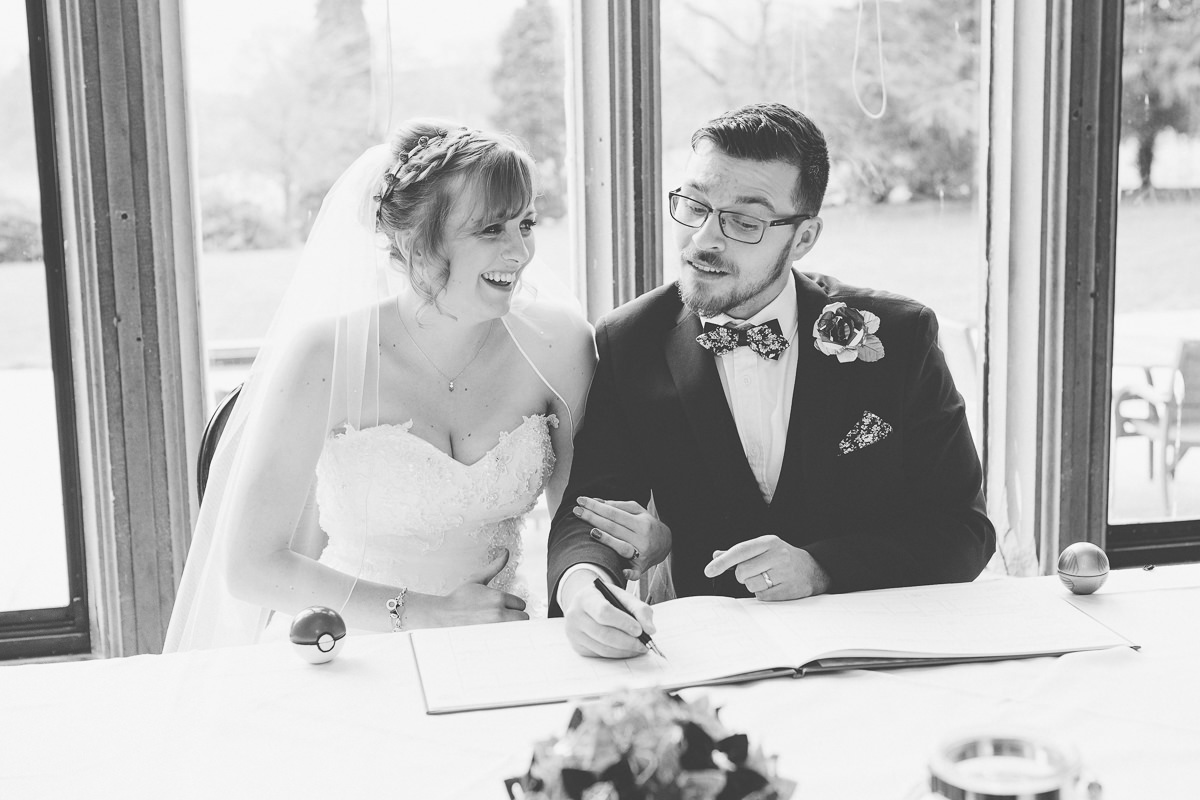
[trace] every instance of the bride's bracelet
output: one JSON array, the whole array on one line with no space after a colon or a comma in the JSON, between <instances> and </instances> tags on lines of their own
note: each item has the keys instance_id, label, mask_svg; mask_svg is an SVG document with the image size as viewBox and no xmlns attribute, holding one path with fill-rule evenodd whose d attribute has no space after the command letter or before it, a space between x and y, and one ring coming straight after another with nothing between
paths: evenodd
<instances>
[{"instance_id":1,"label":"bride's bracelet","mask_svg":"<svg viewBox=\"0 0 1200 800\"><path fill-rule=\"evenodd\" d=\"M408 591L408 587L403 587L397 596L386 601L386 607L391 618L393 632L400 632L403 628L402 616L404 612L406 597Z\"/></svg>"}]
</instances>

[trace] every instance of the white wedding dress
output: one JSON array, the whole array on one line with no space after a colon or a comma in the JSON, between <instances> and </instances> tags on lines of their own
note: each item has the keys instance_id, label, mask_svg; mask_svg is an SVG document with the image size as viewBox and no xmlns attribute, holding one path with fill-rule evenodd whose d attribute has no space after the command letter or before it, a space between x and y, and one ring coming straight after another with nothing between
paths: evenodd
<instances>
[{"instance_id":1,"label":"white wedding dress","mask_svg":"<svg viewBox=\"0 0 1200 800\"><path fill-rule=\"evenodd\" d=\"M327 440L316 467L319 522L329 539L319 561L344 573L422 593L446 595L506 549L511 553L507 565L488 585L530 600L529 587L517 576L523 551L522 530L526 515L533 508L556 464L549 428L559 426L555 414L529 416L512 431L501 433L498 443L475 463L465 465L409 431L412 423L347 430Z\"/></svg>"},{"instance_id":2,"label":"white wedding dress","mask_svg":"<svg viewBox=\"0 0 1200 800\"><path fill-rule=\"evenodd\" d=\"M317 523L328 539L319 557L309 545L312 508L285 509L295 515L297 552L334 568L321 574L320 594L298 586L296 594L342 611L361 580L406 587L416 593L446 595L483 568L504 548L510 551L509 563L488 585L524 598L531 616L545 616L546 603L538 564L520 564L525 551L521 530L544 489L561 492L570 462L570 449L553 450L550 430L561 448L568 448L582 416L596 355L591 329L574 297L552 275L527 264L501 322L527 364L554 397L553 414L532 414L508 432L477 462L465 465L409 431L411 424L382 423L378 417L383 381L381 315L395 313L397 297L415 289L394 260L388 238L378 232L378 186L396 161L386 144L364 152L330 190L214 455L162 652L244 645L287 636L288 616L246 599L230 575L241 576L235 541L244 546L248 523L270 499L252 491L281 436L301 436L322 444L314 466ZM331 381L327 413L311 415L323 428L269 433L286 405L298 358L313 337L336 342L332 362L307 378Z\"/></svg>"}]
</instances>

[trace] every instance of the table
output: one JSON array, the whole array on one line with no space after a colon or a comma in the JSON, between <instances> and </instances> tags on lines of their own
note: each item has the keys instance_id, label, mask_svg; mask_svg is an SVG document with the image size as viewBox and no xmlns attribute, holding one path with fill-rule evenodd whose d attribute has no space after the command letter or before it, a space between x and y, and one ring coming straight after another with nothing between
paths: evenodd
<instances>
[{"instance_id":1,"label":"table","mask_svg":"<svg viewBox=\"0 0 1200 800\"><path fill-rule=\"evenodd\" d=\"M0 667L0 798L331 798L504 798L502 779L525 771L532 742L563 730L571 708L563 704L438 716L425 715L407 636L384 634L350 639L337 661L317 667L302 662L285 642L177 655ZM911 798L918 796L927 757L940 737L962 726L1011 724L1053 732L1075 743L1087 767L1104 783L1104 800L1194 797L1200 746L1200 681L1196 680L1200 643L1200 565L1117 571L1097 595L1072 599L1081 608L1143 646L1140 652L1125 649L1071 654L1060 657L874 672L864 671L686 690L685 696L710 695L721 707L724 721L779 756L779 772L799 782L794 798ZM1052 578L1005 578L1016 581L1056 581Z\"/></svg>"}]
</instances>

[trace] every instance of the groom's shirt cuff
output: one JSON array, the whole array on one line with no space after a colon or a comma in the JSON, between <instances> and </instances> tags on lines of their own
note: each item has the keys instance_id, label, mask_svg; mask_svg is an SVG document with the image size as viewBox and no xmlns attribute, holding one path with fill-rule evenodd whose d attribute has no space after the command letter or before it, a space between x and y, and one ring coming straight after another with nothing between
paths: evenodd
<instances>
[{"instance_id":1,"label":"groom's shirt cuff","mask_svg":"<svg viewBox=\"0 0 1200 800\"><path fill-rule=\"evenodd\" d=\"M607 584L611 585L615 585L615 581L606 569L599 565L590 563L577 563L567 568L559 579L555 593L555 598L559 608L565 610L563 603L562 590L570 576L579 571L586 570L593 573Z\"/></svg>"}]
</instances>

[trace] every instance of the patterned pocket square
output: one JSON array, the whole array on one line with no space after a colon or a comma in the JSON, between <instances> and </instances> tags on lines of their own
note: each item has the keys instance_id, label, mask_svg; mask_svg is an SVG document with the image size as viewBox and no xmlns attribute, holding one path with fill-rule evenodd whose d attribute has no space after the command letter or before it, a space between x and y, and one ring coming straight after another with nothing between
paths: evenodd
<instances>
[{"instance_id":1,"label":"patterned pocket square","mask_svg":"<svg viewBox=\"0 0 1200 800\"><path fill-rule=\"evenodd\" d=\"M860 450L877 443L887 437L892 432L892 426L877 415L867 410L858 422L852 427L838 444L839 454L844 455Z\"/></svg>"}]
</instances>

